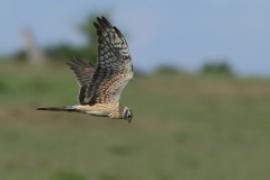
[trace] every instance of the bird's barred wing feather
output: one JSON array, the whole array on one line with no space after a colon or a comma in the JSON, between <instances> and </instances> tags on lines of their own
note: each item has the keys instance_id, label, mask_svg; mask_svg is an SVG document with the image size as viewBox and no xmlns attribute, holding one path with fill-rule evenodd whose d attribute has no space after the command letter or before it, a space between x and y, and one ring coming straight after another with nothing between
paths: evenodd
<instances>
[{"instance_id":1,"label":"bird's barred wing feather","mask_svg":"<svg viewBox=\"0 0 270 180\"><path fill-rule=\"evenodd\" d=\"M123 35L116 27L112 26L110 22L103 17L98 17L97 22L93 23L97 30L98 40L98 54L96 68L91 81L82 96L83 98L81 102L83 104L108 103L114 103L119 101L122 92L128 82L133 76L133 71L131 59L127 43Z\"/></svg>"},{"instance_id":2,"label":"bird's barred wing feather","mask_svg":"<svg viewBox=\"0 0 270 180\"><path fill-rule=\"evenodd\" d=\"M80 103L82 103L84 98L85 91L90 83L95 70L93 66L89 64L88 64L82 60L76 57L75 57L67 63L72 71L73 71L76 78L77 79L80 86L79 99Z\"/></svg>"},{"instance_id":3,"label":"bird's barred wing feather","mask_svg":"<svg viewBox=\"0 0 270 180\"><path fill-rule=\"evenodd\" d=\"M76 57L75 57L67 63L72 71L73 71L80 85L81 86L88 85L91 81L92 76L94 72L94 67L92 65L88 64L84 61Z\"/></svg>"}]
</instances>

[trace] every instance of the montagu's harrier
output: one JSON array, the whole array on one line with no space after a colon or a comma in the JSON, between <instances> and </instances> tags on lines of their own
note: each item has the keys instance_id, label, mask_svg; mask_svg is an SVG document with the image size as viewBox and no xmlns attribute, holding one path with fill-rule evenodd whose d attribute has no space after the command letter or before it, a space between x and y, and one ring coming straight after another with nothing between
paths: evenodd
<instances>
[{"instance_id":1,"label":"montagu's harrier","mask_svg":"<svg viewBox=\"0 0 270 180\"><path fill-rule=\"evenodd\" d=\"M80 104L76 105L61 107L42 107L37 110L63 111L78 112L99 116L107 116L111 118L128 120L128 122L131 122L133 115L131 110L127 107L119 105L119 101L122 93L127 84L133 77L133 68L130 54L127 43L122 33L104 17L97 17L97 21L93 23L97 31L98 41L98 55L95 67L77 58L73 59L67 63L73 71L80 86L79 99Z\"/></svg>"}]
</instances>

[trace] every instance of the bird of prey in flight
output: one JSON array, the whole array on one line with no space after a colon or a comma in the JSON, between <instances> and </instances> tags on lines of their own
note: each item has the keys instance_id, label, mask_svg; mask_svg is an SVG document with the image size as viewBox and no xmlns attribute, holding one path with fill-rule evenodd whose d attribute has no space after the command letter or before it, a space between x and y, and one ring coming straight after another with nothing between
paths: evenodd
<instances>
[{"instance_id":1,"label":"bird of prey in flight","mask_svg":"<svg viewBox=\"0 0 270 180\"><path fill-rule=\"evenodd\" d=\"M77 58L72 59L67 63L72 71L73 71L80 87L79 96L79 105L66 106L62 107L44 107L38 108L38 110L61 111L79 112L99 116L106 116L115 119L123 119L131 122L133 115L132 111L128 107L119 105L119 101L122 93L128 83L133 77L133 67L130 54L126 40L122 33L104 17L97 17L94 25L97 31L98 41L98 50L97 61L95 67Z\"/></svg>"}]
</instances>

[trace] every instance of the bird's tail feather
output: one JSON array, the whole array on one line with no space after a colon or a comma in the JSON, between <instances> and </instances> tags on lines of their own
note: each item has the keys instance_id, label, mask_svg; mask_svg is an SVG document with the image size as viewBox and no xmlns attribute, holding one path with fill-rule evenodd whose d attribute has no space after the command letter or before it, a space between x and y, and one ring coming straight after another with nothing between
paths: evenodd
<instances>
[{"instance_id":1,"label":"bird's tail feather","mask_svg":"<svg viewBox=\"0 0 270 180\"><path fill-rule=\"evenodd\" d=\"M38 110L53 111L66 111L71 112L74 111L72 112L76 111L74 112L78 111L75 107L71 106L67 106L63 107L40 107L36 109Z\"/></svg>"}]
</instances>

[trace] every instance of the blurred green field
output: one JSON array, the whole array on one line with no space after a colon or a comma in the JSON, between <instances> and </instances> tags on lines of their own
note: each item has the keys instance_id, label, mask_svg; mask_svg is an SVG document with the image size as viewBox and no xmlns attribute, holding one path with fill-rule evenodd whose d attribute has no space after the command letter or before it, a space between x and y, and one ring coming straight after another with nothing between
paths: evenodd
<instances>
[{"instance_id":1,"label":"blurred green field","mask_svg":"<svg viewBox=\"0 0 270 180\"><path fill-rule=\"evenodd\" d=\"M77 85L72 74L67 67L56 65L43 67L22 65L0 64L0 180L87 180L175 180L239 180L270 179L269 169L270 165L270 79L245 79L218 77L201 77L193 75L155 75L135 78L129 85L123 95L122 103L130 107L135 115L133 123L129 124L124 121L93 117L81 114L46 112L39 112L34 109L39 106L72 104L76 103Z\"/></svg>"}]
</instances>

